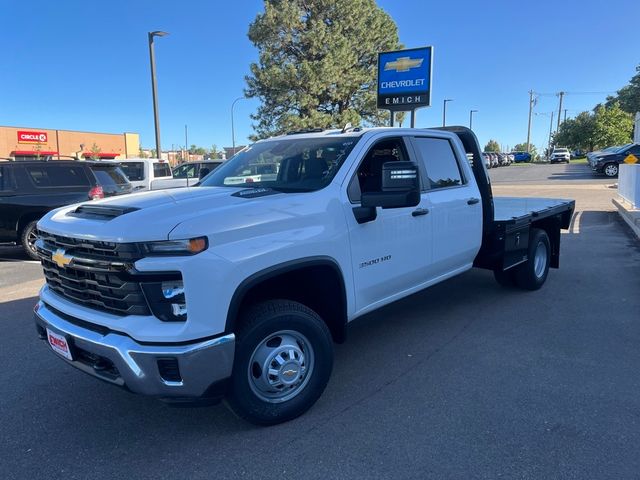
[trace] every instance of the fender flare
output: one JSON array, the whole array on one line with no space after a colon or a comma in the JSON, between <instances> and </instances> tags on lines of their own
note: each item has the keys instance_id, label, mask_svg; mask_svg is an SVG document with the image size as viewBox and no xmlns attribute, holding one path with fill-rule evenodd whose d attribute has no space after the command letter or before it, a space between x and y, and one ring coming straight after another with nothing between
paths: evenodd
<instances>
[{"instance_id":1,"label":"fender flare","mask_svg":"<svg viewBox=\"0 0 640 480\"><path fill-rule=\"evenodd\" d=\"M252 288L261 283L277 276L304 268L318 266L327 266L333 269L339 278L340 283L341 299L343 307L343 326L347 325L347 303L346 288L343 273L337 261L331 257L327 256L312 256L280 263L257 272L251 275L241 282L234 292L230 302L225 323L225 333L230 333L234 331L237 318L239 314L242 303L246 295Z\"/></svg>"}]
</instances>

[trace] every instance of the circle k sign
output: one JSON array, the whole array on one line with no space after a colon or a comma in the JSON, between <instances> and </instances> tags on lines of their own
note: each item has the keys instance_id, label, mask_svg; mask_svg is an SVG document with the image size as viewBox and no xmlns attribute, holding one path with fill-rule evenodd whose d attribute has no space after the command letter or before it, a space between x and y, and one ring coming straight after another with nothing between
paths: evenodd
<instances>
[{"instance_id":1,"label":"circle k sign","mask_svg":"<svg viewBox=\"0 0 640 480\"><path fill-rule=\"evenodd\" d=\"M35 131L17 131L17 137L18 143L47 143L48 139L48 135L47 132Z\"/></svg>"}]
</instances>

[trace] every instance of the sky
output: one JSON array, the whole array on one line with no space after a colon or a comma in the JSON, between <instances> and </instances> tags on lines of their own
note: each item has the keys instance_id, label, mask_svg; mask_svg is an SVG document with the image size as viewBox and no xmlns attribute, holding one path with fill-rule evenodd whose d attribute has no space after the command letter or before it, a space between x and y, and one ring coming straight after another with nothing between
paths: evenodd
<instances>
[{"instance_id":1,"label":"sky","mask_svg":"<svg viewBox=\"0 0 640 480\"><path fill-rule=\"evenodd\" d=\"M247 37L248 26L264 6L259 0L194 0L170 1L134 0L84 1L0 0L2 60L0 79L0 125L122 133L139 132L143 147L155 146L147 32L160 29L171 34L155 41L162 150L185 145L184 129L188 125L188 143L209 148L231 145L231 103L242 95L250 63L257 61L257 51ZM564 102L568 118L592 107L628 83L640 61L640 38L638 31L640 0L484 1L378 0L378 4L397 22L400 40L408 48L430 45L434 47L432 106L417 111L417 128L442 125L442 103L445 98L454 99L447 105L447 124L469 125L469 110L476 110L472 124L482 144L494 138L506 149L526 140L529 90L540 93L533 118L532 141L539 149L547 145L551 112L559 110L556 92L567 91ZM250 117L260 103L257 99L242 99L235 104L235 144L245 144L253 129Z\"/></svg>"}]
</instances>

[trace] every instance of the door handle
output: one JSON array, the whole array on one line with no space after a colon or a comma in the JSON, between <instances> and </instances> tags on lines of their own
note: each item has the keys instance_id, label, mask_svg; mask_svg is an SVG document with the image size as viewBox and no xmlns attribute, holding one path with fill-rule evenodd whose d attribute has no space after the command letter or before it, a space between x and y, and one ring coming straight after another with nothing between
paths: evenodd
<instances>
[{"instance_id":1,"label":"door handle","mask_svg":"<svg viewBox=\"0 0 640 480\"><path fill-rule=\"evenodd\" d=\"M426 215L429 213L429 209L423 208L418 208L412 212L412 216L415 217Z\"/></svg>"},{"instance_id":2,"label":"door handle","mask_svg":"<svg viewBox=\"0 0 640 480\"><path fill-rule=\"evenodd\" d=\"M471 198L467 200L467 204L469 205L473 205L479 203L480 201L480 199L478 198Z\"/></svg>"}]
</instances>

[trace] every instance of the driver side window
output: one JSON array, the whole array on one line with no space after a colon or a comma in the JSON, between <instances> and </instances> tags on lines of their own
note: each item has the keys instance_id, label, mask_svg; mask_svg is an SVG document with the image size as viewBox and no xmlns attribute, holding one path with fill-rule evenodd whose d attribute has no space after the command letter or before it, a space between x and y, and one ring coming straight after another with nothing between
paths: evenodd
<instances>
[{"instance_id":1,"label":"driver side window","mask_svg":"<svg viewBox=\"0 0 640 480\"><path fill-rule=\"evenodd\" d=\"M379 141L374 144L367 153L358 168L348 187L348 194L349 200L353 203L360 203L361 193L370 192L382 192L382 166L386 163L396 161L408 161L409 158L402 138L388 138Z\"/></svg>"}]
</instances>

